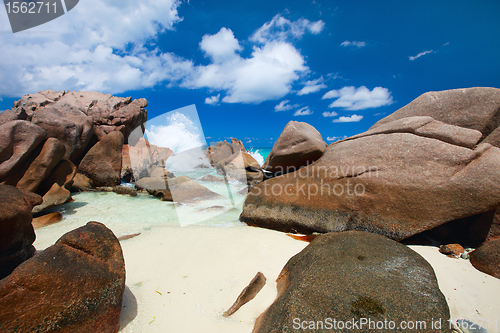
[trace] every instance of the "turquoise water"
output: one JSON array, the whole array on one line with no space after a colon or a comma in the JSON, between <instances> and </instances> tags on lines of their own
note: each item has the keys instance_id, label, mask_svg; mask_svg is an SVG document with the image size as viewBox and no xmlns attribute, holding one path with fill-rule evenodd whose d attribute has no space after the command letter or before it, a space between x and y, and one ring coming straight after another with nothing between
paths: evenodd
<instances>
[{"instance_id":1,"label":"turquoise water","mask_svg":"<svg viewBox=\"0 0 500 333\"><path fill-rule=\"evenodd\" d=\"M265 160L271 151L271 148L267 147L249 147L251 148L247 148L247 152L251 155L262 165Z\"/></svg>"}]
</instances>

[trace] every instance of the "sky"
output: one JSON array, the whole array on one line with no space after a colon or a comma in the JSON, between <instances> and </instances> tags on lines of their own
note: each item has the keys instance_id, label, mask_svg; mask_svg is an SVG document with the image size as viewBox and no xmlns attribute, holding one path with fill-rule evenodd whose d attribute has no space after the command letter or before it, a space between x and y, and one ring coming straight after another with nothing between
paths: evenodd
<instances>
[{"instance_id":1,"label":"sky","mask_svg":"<svg viewBox=\"0 0 500 333\"><path fill-rule=\"evenodd\" d=\"M500 19L500 2L495 0L385 1L331 1L312 0L263 1L141 0L80 0L75 8L57 19L26 31L12 33L5 9L0 11L0 110L9 109L22 95L48 89L63 90L98 91L124 97L147 98L149 119L194 103L208 144L236 136L247 147L271 147L289 120L307 122L317 129L327 143L365 131L377 121L407 104L425 92L479 86L500 87Z\"/></svg>"}]
</instances>

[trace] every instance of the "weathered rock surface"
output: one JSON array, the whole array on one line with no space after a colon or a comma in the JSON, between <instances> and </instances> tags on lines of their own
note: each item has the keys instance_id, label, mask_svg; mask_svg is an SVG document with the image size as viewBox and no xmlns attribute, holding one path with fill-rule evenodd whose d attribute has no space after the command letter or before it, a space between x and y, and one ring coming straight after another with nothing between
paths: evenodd
<instances>
[{"instance_id":1,"label":"weathered rock surface","mask_svg":"<svg viewBox=\"0 0 500 333\"><path fill-rule=\"evenodd\" d=\"M398 324L404 321L425 321L427 326L419 332L451 332L447 321L450 317L446 300L440 290L432 267L419 255L407 247L382 236L358 231L350 231L342 233L332 233L318 236L302 251L288 261L277 280L278 296L271 306L257 319L254 328L253 333L295 332L299 329L310 329L319 332L342 332L346 327L327 328L325 319L330 318L343 323L358 321L358 326L362 317L367 321ZM371 330L366 324L355 331L362 332L373 332L373 326ZM433 328L432 323L440 319L442 329ZM401 331L392 329L388 326L380 330L386 332ZM322 320L324 327L315 326Z\"/></svg>"},{"instance_id":2,"label":"weathered rock surface","mask_svg":"<svg viewBox=\"0 0 500 333\"><path fill-rule=\"evenodd\" d=\"M0 281L0 332L103 332L118 333L122 299L125 286L125 273L124 260L119 242L112 232L101 223L90 222L85 226L74 230L62 236L54 245L39 253L19 266L6 278Z\"/></svg>"},{"instance_id":3,"label":"weathered rock surface","mask_svg":"<svg viewBox=\"0 0 500 333\"><path fill-rule=\"evenodd\" d=\"M323 140L321 134L312 126L303 122L290 121L285 127L283 131L275 143L262 168L276 174L282 174L295 171L304 166L311 164L322 156L327 146Z\"/></svg>"},{"instance_id":4,"label":"weathered rock surface","mask_svg":"<svg viewBox=\"0 0 500 333\"><path fill-rule=\"evenodd\" d=\"M36 192L39 186L50 174L54 168L61 160L65 154L65 146L57 139L53 138L49 138L44 143L41 151L32 163L24 174L22 178L15 186L19 188L31 192Z\"/></svg>"},{"instance_id":5,"label":"weathered rock surface","mask_svg":"<svg viewBox=\"0 0 500 333\"><path fill-rule=\"evenodd\" d=\"M123 146L122 157L122 165L121 178L125 181L129 182L137 180L144 177L151 176L152 171L159 168L163 169L166 163L167 159L173 155L173 151L168 148L160 147L151 144L143 138L140 138L134 145L130 144Z\"/></svg>"},{"instance_id":6,"label":"weathered rock surface","mask_svg":"<svg viewBox=\"0 0 500 333\"><path fill-rule=\"evenodd\" d=\"M214 166L218 174L225 175L230 180L234 180L251 185L255 185L263 181L263 173L259 164L251 155L242 151L238 151L219 162Z\"/></svg>"},{"instance_id":7,"label":"weathered rock surface","mask_svg":"<svg viewBox=\"0 0 500 333\"><path fill-rule=\"evenodd\" d=\"M47 135L45 131L40 127L25 121L17 120L0 125L0 182L5 181L9 176L13 176L19 169L22 169L23 164L34 150L43 143Z\"/></svg>"},{"instance_id":8,"label":"weathered rock surface","mask_svg":"<svg viewBox=\"0 0 500 333\"><path fill-rule=\"evenodd\" d=\"M61 212L53 212L55 213L50 213L39 217L33 218L32 224L34 229L36 229L50 225L57 223L61 221L62 221L63 217Z\"/></svg>"},{"instance_id":9,"label":"weathered rock surface","mask_svg":"<svg viewBox=\"0 0 500 333\"><path fill-rule=\"evenodd\" d=\"M78 170L93 181L95 186L114 186L120 183L120 179L122 159L121 153L124 140L123 134L120 132L111 132L103 137L97 144L93 146L85 156L79 165Z\"/></svg>"},{"instance_id":10,"label":"weathered rock surface","mask_svg":"<svg viewBox=\"0 0 500 333\"><path fill-rule=\"evenodd\" d=\"M68 202L71 198L71 194L70 190L72 186L74 177L75 177L77 170L76 166L69 160L62 160L53 170L50 176L45 180L41 184L37 190L37 193L43 196L43 203L40 205L33 208L33 213L37 214L49 208Z\"/></svg>"},{"instance_id":11,"label":"weathered rock surface","mask_svg":"<svg viewBox=\"0 0 500 333\"><path fill-rule=\"evenodd\" d=\"M79 110L71 106L66 105L55 108L51 106L42 107L34 111L31 121L42 128L47 132L48 137L56 138L62 142L66 148L64 158L72 161L76 163L81 157L91 138L94 132L94 126L92 118L88 116Z\"/></svg>"},{"instance_id":12,"label":"weathered rock surface","mask_svg":"<svg viewBox=\"0 0 500 333\"><path fill-rule=\"evenodd\" d=\"M35 249L32 245L35 239L35 234L32 225L32 208L42 202L42 198L38 195L20 190L15 187L6 185L0 185L0 280L10 274L12 270L35 253Z\"/></svg>"},{"instance_id":13,"label":"weathered rock surface","mask_svg":"<svg viewBox=\"0 0 500 333\"><path fill-rule=\"evenodd\" d=\"M113 192L117 193L117 194L133 196L137 196L137 192L132 188L123 186L117 186L113 188Z\"/></svg>"},{"instance_id":14,"label":"weathered rock surface","mask_svg":"<svg viewBox=\"0 0 500 333\"><path fill-rule=\"evenodd\" d=\"M457 257L458 257L466 250L459 244L449 244L445 245L441 245L439 248L439 252L447 255L451 255Z\"/></svg>"},{"instance_id":15,"label":"weathered rock surface","mask_svg":"<svg viewBox=\"0 0 500 333\"><path fill-rule=\"evenodd\" d=\"M223 177L212 175L205 175L200 179L201 181L214 182L221 182L225 181Z\"/></svg>"},{"instance_id":16,"label":"weathered rock surface","mask_svg":"<svg viewBox=\"0 0 500 333\"><path fill-rule=\"evenodd\" d=\"M435 138L406 133L389 133L361 137L336 143L329 146L323 157L314 164L295 172L268 180L254 187L246 198L241 219L249 224L285 231L295 231L303 233L359 230L378 233L396 240L401 240L447 222L492 210L500 205L500 149L487 144L481 144L474 150L445 142Z\"/></svg>"},{"instance_id":17,"label":"weathered rock surface","mask_svg":"<svg viewBox=\"0 0 500 333\"><path fill-rule=\"evenodd\" d=\"M32 120L39 111L45 108L53 108L60 111L64 116L75 115L79 112L83 116L93 119L93 123L95 134L100 138L113 131L120 131L127 138L132 130L143 125L147 118L147 113L145 109L147 102L145 99L132 100L131 97L123 98L97 92L57 92L49 90L23 96L20 100L15 102L14 108L24 108L28 114L28 120ZM77 124L81 125L83 123L79 122Z\"/></svg>"},{"instance_id":18,"label":"weathered rock surface","mask_svg":"<svg viewBox=\"0 0 500 333\"><path fill-rule=\"evenodd\" d=\"M470 253L470 261L473 266L477 269L485 273L493 276L500 279L500 239L496 239L485 243L477 249Z\"/></svg>"},{"instance_id":19,"label":"weathered rock surface","mask_svg":"<svg viewBox=\"0 0 500 333\"><path fill-rule=\"evenodd\" d=\"M225 140L222 142L218 142L214 145L211 146L207 148L206 152L207 156L209 159L212 166L214 166L221 161L229 157L234 153L233 150L232 146Z\"/></svg>"},{"instance_id":20,"label":"weathered rock surface","mask_svg":"<svg viewBox=\"0 0 500 333\"><path fill-rule=\"evenodd\" d=\"M161 178L145 177L136 182L136 188L139 190L145 190L152 195L160 198L164 201L172 201L184 203L187 202L195 202L201 200L213 198L220 195L197 183L188 177L183 176L179 176L174 178Z\"/></svg>"},{"instance_id":21,"label":"weathered rock surface","mask_svg":"<svg viewBox=\"0 0 500 333\"><path fill-rule=\"evenodd\" d=\"M436 120L452 125L476 130L482 133L484 139L500 126L500 89L483 87L477 87L475 88L460 89L432 92L428 92L420 96L407 105L388 116L382 119L372 126L370 130L378 127L386 123L408 117L419 116L429 116Z\"/></svg>"},{"instance_id":22,"label":"weathered rock surface","mask_svg":"<svg viewBox=\"0 0 500 333\"><path fill-rule=\"evenodd\" d=\"M73 183L71 189L72 192L76 192L87 191L94 188L94 186L93 182L89 178L84 175L80 173L76 173L75 178L74 176Z\"/></svg>"}]
</instances>

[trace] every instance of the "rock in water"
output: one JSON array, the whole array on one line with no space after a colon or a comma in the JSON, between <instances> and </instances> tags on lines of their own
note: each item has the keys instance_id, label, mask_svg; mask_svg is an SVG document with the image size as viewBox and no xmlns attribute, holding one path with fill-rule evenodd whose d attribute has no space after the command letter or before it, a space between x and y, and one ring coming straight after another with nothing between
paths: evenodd
<instances>
[{"instance_id":1,"label":"rock in water","mask_svg":"<svg viewBox=\"0 0 500 333\"><path fill-rule=\"evenodd\" d=\"M321 134L312 126L304 122L290 121L285 127L283 131L277 140L262 167L264 169L276 174L282 174L295 171L304 166L311 164L322 156L327 146L323 140Z\"/></svg>"},{"instance_id":2,"label":"rock in water","mask_svg":"<svg viewBox=\"0 0 500 333\"><path fill-rule=\"evenodd\" d=\"M32 245L35 239L35 234L32 225L32 208L42 202L42 198L34 193L30 193L20 190L15 187L6 185L0 185L0 279L2 279L11 273L16 267L35 253L35 249Z\"/></svg>"},{"instance_id":3,"label":"rock in water","mask_svg":"<svg viewBox=\"0 0 500 333\"><path fill-rule=\"evenodd\" d=\"M254 298L266 284L266 279L264 275L259 271L251 281L248 286L244 288L234 303L223 315L224 317L228 317L234 313L242 306Z\"/></svg>"},{"instance_id":4,"label":"rock in water","mask_svg":"<svg viewBox=\"0 0 500 333\"><path fill-rule=\"evenodd\" d=\"M500 279L500 239L496 239L485 243L477 249L470 253L470 261L473 266L477 269L485 273Z\"/></svg>"},{"instance_id":5,"label":"rock in water","mask_svg":"<svg viewBox=\"0 0 500 333\"><path fill-rule=\"evenodd\" d=\"M377 133L367 133L329 145L323 156L313 164L292 173L270 179L254 187L246 198L240 219L249 224L273 229L303 233L357 230L379 233L395 240L402 240L416 234L436 227L447 222L493 210L500 205L500 149L487 144L479 144L474 150L463 146L478 139L477 131L450 125L442 126L437 122L430 126L426 123L419 123L412 120L410 130L400 131L409 124L385 124L391 127L391 132Z\"/></svg>"},{"instance_id":6,"label":"rock in water","mask_svg":"<svg viewBox=\"0 0 500 333\"><path fill-rule=\"evenodd\" d=\"M124 141L123 133L117 132L111 132L102 138L97 144L93 146L85 156L78 167L78 170L83 174L92 180L95 186L114 186L120 184L120 179L122 158L121 154Z\"/></svg>"},{"instance_id":7,"label":"rock in water","mask_svg":"<svg viewBox=\"0 0 500 333\"><path fill-rule=\"evenodd\" d=\"M112 232L101 223L90 222L85 226L74 230L62 236L54 245L39 253L19 266L6 278L0 281L0 332L64 332L81 333L94 332L105 333L118 332L122 299L125 286L125 269L123 256L119 242Z\"/></svg>"},{"instance_id":8,"label":"rock in water","mask_svg":"<svg viewBox=\"0 0 500 333\"><path fill-rule=\"evenodd\" d=\"M374 332L376 328L367 326L369 322L379 327L381 332L399 332L403 330L393 329L390 325L397 327L401 322L425 323L426 327L415 330L421 332L450 332L448 321L450 317L448 308L445 298L439 289L433 269L420 255L403 245L379 235L356 231L333 233L318 236L302 251L289 260L277 280L278 296L271 306L256 320L253 333L283 333L307 329L317 332L342 332L354 322L358 325L356 332ZM363 319L364 326L359 325Z\"/></svg>"}]
</instances>

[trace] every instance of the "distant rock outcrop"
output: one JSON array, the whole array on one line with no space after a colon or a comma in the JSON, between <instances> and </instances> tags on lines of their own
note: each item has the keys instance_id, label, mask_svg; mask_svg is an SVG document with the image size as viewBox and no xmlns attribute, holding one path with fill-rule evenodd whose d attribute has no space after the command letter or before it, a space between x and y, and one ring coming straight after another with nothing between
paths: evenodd
<instances>
[{"instance_id":1,"label":"distant rock outcrop","mask_svg":"<svg viewBox=\"0 0 500 333\"><path fill-rule=\"evenodd\" d=\"M21 263L34 255L35 249L32 245L35 239L35 235L32 224L32 208L42 202L42 198L38 195L20 190L12 186L4 185L0 185L0 280L8 275ZM1 298L1 290L0 292L0 300Z\"/></svg>"},{"instance_id":2,"label":"distant rock outcrop","mask_svg":"<svg viewBox=\"0 0 500 333\"><path fill-rule=\"evenodd\" d=\"M146 108L147 104L145 99L122 98L96 92L71 92L47 90L23 96L20 100L16 101L13 108L0 113L0 184L11 185L40 194L44 199L44 203L36 208L34 212L39 212L50 207L69 201L71 184L76 171L75 165L81 165L82 171L95 181L97 186L118 184L120 177L122 145L134 129L143 126L147 118ZM113 142L107 136L114 132L110 137L122 137ZM156 159L167 158L160 154ZM79 189L87 189L84 183ZM102 140L106 141L94 148Z\"/></svg>"},{"instance_id":3,"label":"distant rock outcrop","mask_svg":"<svg viewBox=\"0 0 500 333\"><path fill-rule=\"evenodd\" d=\"M396 240L401 240L452 221L487 213L500 206L500 149L481 141L492 129L489 123L500 117L500 100L494 101L500 89L486 88L475 88L470 91L446 92L424 95L424 104L421 97L395 113L405 115L401 118L389 116L392 121L381 121L366 132L330 145L321 158L314 163L295 172L267 180L253 188L247 196L240 219L248 224L280 230L305 233L356 230L378 233ZM474 116L479 125L469 122L458 113L463 112L476 112ZM487 230L469 230L476 235L476 242L491 233ZM434 110L440 120L434 120L426 110ZM465 99L460 101L451 98L461 96ZM474 226L484 228L479 222ZM482 98L487 95L486 103ZM432 106L433 99L437 106Z\"/></svg>"},{"instance_id":4,"label":"distant rock outcrop","mask_svg":"<svg viewBox=\"0 0 500 333\"><path fill-rule=\"evenodd\" d=\"M450 314L446 300L440 290L433 269L426 260L406 246L390 240L382 236L359 231L350 231L341 233L332 233L318 236L302 251L290 259L281 272L277 281L278 296L272 304L256 321L252 333L261 333L296 332L300 330L306 330L322 332L340 332L350 328L358 332L372 332L376 330L383 332L396 332L401 323L420 323L427 326L413 327L420 332L451 332L449 325Z\"/></svg>"},{"instance_id":5,"label":"distant rock outcrop","mask_svg":"<svg viewBox=\"0 0 500 333\"><path fill-rule=\"evenodd\" d=\"M118 332L122 301L125 284L125 266L120 244L114 234L101 223L89 222L87 225L67 233L58 240L56 244L37 254L17 267L9 276L0 281L0 332L67 332L82 333L91 332L114 333Z\"/></svg>"},{"instance_id":6,"label":"distant rock outcrop","mask_svg":"<svg viewBox=\"0 0 500 333\"><path fill-rule=\"evenodd\" d=\"M262 167L265 170L273 173L277 175L295 171L304 166L311 164L322 156L327 146L323 140L321 134L312 126L304 122L290 121L286 126L272 148Z\"/></svg>"}]
</instances>

